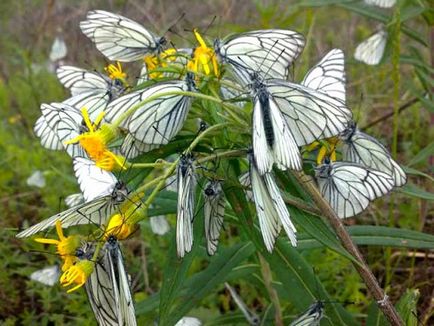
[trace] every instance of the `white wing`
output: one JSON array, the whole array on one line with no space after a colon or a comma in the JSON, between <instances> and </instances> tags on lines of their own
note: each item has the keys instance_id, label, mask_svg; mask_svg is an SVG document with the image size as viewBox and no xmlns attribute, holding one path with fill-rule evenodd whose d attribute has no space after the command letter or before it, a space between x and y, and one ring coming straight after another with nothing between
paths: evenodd
<instances>
[{"instance_id":1,"label":"white wing","mask_svg":"<svg viewBox=\"0 0 434 326\"><path fill-rule=\"evenodd\" d=\"M77 179L86 202L93 200L100 197L111 195L117 182L116 177L110 172L102 169L96 166L94 161L85 158L79 157L75 157L73 160L74 172Z\"/></svg>"},{"instance_id":2,"label":"white wing","mask_svg":"<svg viewBox=\"0 0 434 326\"><path fill-rule=\"evenodd\" d=\"M171 95L160 97L153 101L146 103L133 113L128 123L128 130L139 142L147 144L167 144L182 128L187 116L191 103L191 98L183 95ZM166 83L159 83L146 89L143 95L146 98L169 92L186 91L190 90L188 84L183 81L175 81Z\"/></svg>"},{"instance_id":3,"label":"white wing","mask_svg":"<svg viewBox=\"0 0 434 326\"><path fill-rule=\"evenodd\" d=\"M238 179L241 185L248 189L244 189L244 192L247 200L252 202L254 201L253 194L251 190L251 185L250 174L251 173L247 172L241 175L240 175Z\"/></svg>"},{"instance_id":4,"label":"white wing","mask_svg":"<svg viewBox=\"0 0 434 326\"><path fill-rule=\"evenodd\" d=\"M284 117L291 133L295 139L298 146L309 144L318 139L327 138L337 135L345 129L352 116L351 111L339 100L329 96L322 92L300 85L278 80L272 80L267 82L267 88Z\"/></svg>"},{"instance_id":5,"label":"white wing","mask_svg":"<svg viewBox=\"0 0 434 326\"><path fill-rule=\"evenodd\" d=\"M271 171L274 163L282 170L289 168L297 170L301 170L301 156L298 147L292 134L283 116L272 97L268 96L265 101L261 100L261 95L255 97L255 103L253 115L253 151L257 167L261 175Z\"/></svg>"},{"instance_id":6,"label":"white wing","mask_svg":"<svg viewBox=\"0 0 434 326\"><path fill-rule=\"evenodd\" d=\"M186 252L190 252L193 244L193 232L192 225L194 216L195 194L196 178L192 158L188 156L183 156L181 159L177 169L178 194L177 211L176 239L177 243L177 252L179 257L183 257Z\"/></svg>"},{"instance_id":7,"label":"white wing","mask_svg":"<svg viewBox=\"0 0 434 326\"><path fill-rule=\"evenodd\" d=\"M298 317L293 321L291 323L289 326L319 326L320 324L321 319L323 318L324 314L323 315L324 306L323 302L319 301L311 305L303 314Z\"/></svg>"},{"instance_id":8,"label":"white wing","mask_svg":"<svg viewBox=\"0 0 434 326\"><path fill-rule=\"evenodd\" d=\"M137 325L134 306L130 288L127 273L126 273L121 250L118 243L110 243L110 237L105 246L105 250L103 258L103 263L105 267L112 284L114 301L115 303L115 309L117 317L118 325L133 326Z\"/></svg>"},{"instance_id":9,"label":"white wing","mask_svg":"<svg viewBox=\"0 0 434 326\"><path fill-rule=\"evenodd\" d=\"M354 55L355 59L369 65L375 65L379 64L383 56L386 44L387 38L387 32L382 30L368 38L357 46Z\"/></svg>"},{"instance_id":10,"label":"white wing","mask_svg":"<svg viewBox=\"0 0 434 326\"><path fill-rule=\"evenodd\" d=\"M161 215L157 216L152 216L150 219L150 223L151 229L153 233L159 235L163 235L170 231L170 226L165 216L164 215Z\"/></svg>"},{"instance_id":11,"label":"white wing","mask_svg":"<svg viewBox=\"0 0 434 326\"><path fill-rule=\"evenodd\" d=\"M396 3L396 0L364 0L365 3L369 5L374 5L383 8L389 8L393 7Z\"/></svg>"},{"instance_id":12,"label":"white wing","mask_svg":"<svg viewBox=\"0 0 434 326\"><path fill-rule=\"evenodd\" d=\"M82 193L76 193L74 194L68 195L65 199L65 204L70 208L74 206L77 206L83 203L84 203L84 198Z\"/></svg>"},{"instance_id":13,"label":"white wing","mask_svg":"<svg viewBox=\"0 0 434 326\"><path fill-rule=\"evenodd\" d=\"M57 76L62 85L70 90L73 96L86 92L103 93L107 92L110 88L111 82L98 73L87 71L87 70L72 66L60 66L56 71Z\"/></svg>"},{"instance_id":14,"label":"white wing","mask_svg":"<svg viewBox=\"0 0 434 326\"><path fill-rule=\"evenodd\" d=\"M323 92L329 96L338 99L344 103L346 102L345 83L345 77L344 54L342 50L338 49L333 49L324 56L319 63L310 69L301 83L303 86Z\"/></svg>"},{"instance_id":15,"label":"white wing","mask_svg":"<svg viewBox=\"0 0 434 326\"><path fill-rule=\"evenodd\" d=\"M85 21L80 22L80 27L83 33L94 42L98 50L102 53L109 59L115 61L128 62L142 59L145 54L156 52L160 50L163 42L162 38L158 38L145 28L139 24L125 17L101 10L89 11Z\"/></svg>"},{"instance_id":16,"label":"white wing","mask_svg":"<svg viewBox=\"0 0 434 326\"><path fill-rule=\"evenodd\" d=\"M402 169L393 159L385 147L376 139L356 129L350 138L344 139L342 148L343 160L360 164L366 167L374 169L385 173L393 177L395 186L403 186L406 182L406 174Z\"/></svg>"},{"instance_id":17,"label":"white wing","mask_svg":"<svg viewBox=\"0 0 434 326\"><path fill-rule=\"evenodd\" d=\"M85 224L103 225L113 214L119 211L119 207L125 200L128 194L126 188L119 183L115 187L113 193L107 196L95 199L91 201L68 209L62 212L52 216L22 231L16 235L18 238L28 237L39 232L54 227L57 220L62 221L62 228L66 228L71 226Z\"/></svg>"},{"instance_id":18,"label":"white wing","mask_svg":"<svg viewBox=\"0 0 434 326\"><path fill-rule=\"evenodd\" d=\"M331 206L340 218L346 218L356 215L361 212L368 206L371 201L384 195L391 191L394 183L392 177L385 173L371 169L369 169L357 164L345 162L338 162L336 163L324 164L317 167L316 175L320 191L322 195Z\"/></svg>"},{"instance_id":19,"label":"white wing","mask_svg":"<svg viewBox=\"0 0 434 326\"><path fill-rule=\"evenodd\" d=\"M43 115L38 118L35 124L34 129L35 135L40 138L41 145L47 149L56 150L62 150L64 147L57 134L55 130L52 129L48 123Z\"/></svg>"},{"instance_id":20,"label":"white wing","mask_svg":"<svg viewBox=\"0 0 434 326\"><path fill-rule=\"evenodd\" d=\"M232 36L225 40L215 42L215 50L223 63L229 63L234 73L241 83L245 85L250 83L250 73L257 72L262 79L274 78L287 79L290 67L293 62L299 55L304 47L305 41L302 35L293 31L277 29L271 29L267 30L260 30L243 33Z\"/></svg>"},{"instance_id":21,"label":"white wing","mask_svg":"<svg viewBox=\"0 0 434 326\"><path fill-rule=\"evenodd\" d=\"M228 291L240 310L241 310L246 319L251 326L256 326L260 324L260 319L258 315L249 309L245 303L242 299L238 294L235 289L226 282L225 281L225 286Z\"/></svg>"},{"instance_id":22,"label":"white wing","mask_svg":"<svg viewBox=\"0 0 434 326\"><path fill-rule=\"evenodd\" d=\"M201 326L202 324L202 323L198 318L186 316L186 317L181 318L175 325L176 326Z\"/></svg>"},{"instance_id":23,"label":"white wing","mask_svg":"<svg viewBox=\"0 0 434 326\"><path fill-rule=\"evenodd\" d=\"M158 148L162 145L156 144L146 144L139 141L135 139L133 135L129 134L127 134L124 139L121 146L120 150L121 154L125 156L128 159L132 159L142 154L150 151L156 148Z\"/></svg>"},{"instance_id":24,"label":"white wing","mask_svg":"<svg viewBox=\"0 0 434 326\"><path fill-rule=\"evenodd\" d=\"M225 199L220 181L213 181L208 182L205 186L204 191L205 196L204 209L204 217L205 235L207 242L207 251L209 255L213 255L216 252L219 240L220 233L223 223L225 208Z\"/></svg>"},{"instance_id":25,"label":"white wing","mask_svg":"<svg viewBox=\"0 0 434 326\"><path fill-rule=\"evenodd\" d=\"M49 266L34 272L30 275L30 279L41 283L48 286L53 286L59 279L60 273L59 266L55 265L53 266Z\"/></svg>"},{"instance_id":26,"label":"white wing","mask_svg":"<svg viewBox=\"0 0 434 326\"><path fill-rule=\"evenodd\" d=\"M262 176L251 161L250 168L250 176L255 204L262 234L266 247L269 252L272 252L275 241L280 231L282 223L284 224L284 228L293 246L296 246L295 228L290 219L289 213L284 203L273 177L270 173L267 173Z\"/></svg>"},{"instance_id":27,"label":"white wing","mask_svg":"<svg viewBox=\"0 0 434 326\"><path fill-rule=\"evenodd\" d=\"M85 92L78 95L72 97L62 102L73 107L80 112L82 108L86 108L88 111L91 120L94 121L101 112L105 110L111 98L110 92L101 93L89 92Z\"/></svg>"},{"instance_id":28,"label":"white wing","mask_svg":"<svg viewBox=\"0 0 434 326\"><path fill-rule=\"evenodd\" d=\"M61 37L56 37L52 45L51 50L49 56L49 58L51 62L55 62L64 58L67 54L67 47L63 38Z\"/></svg>"}]
</instances>

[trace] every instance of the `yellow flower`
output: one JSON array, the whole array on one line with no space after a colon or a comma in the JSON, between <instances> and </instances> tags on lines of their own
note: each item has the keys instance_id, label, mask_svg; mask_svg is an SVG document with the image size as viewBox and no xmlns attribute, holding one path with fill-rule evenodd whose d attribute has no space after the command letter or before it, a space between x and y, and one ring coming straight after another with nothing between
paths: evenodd
<instances>
[{"instance_id":1,"label":"yellow flower","mask_svg":"<svg viewBox=\"0 0 434 326\"><path fill-rule=\"evenodd\" d=\"M73 284L77 284L76 286L67 290L67 293L71 293L84 285L88 278L92 273L94 269L94 263L89 260L82 260L77 262L71 266L64 272L60 278L60 282L62 286L67 287Z\"/></svg>"},{"instance_id":2,"label":"yellow flower","mask_svg":"<svg viewBox=\"0 0 434 326\"><path fill-rule=\"evenodd\" d=\"M154 71L158 68L163 68L169 66L167 65L176 61L177 55L177 51L174 47L166 50L158 55L147 55L143 58L147 69L150 73L149 74L149 78L154 79L163 77L163 72L159 71Z\"/></svg>"},{"instance_id":3,"label":"yellow flower","mask_svg":"<svg viewBox=\"0 0 434 326\"><path fill-rule=\"evenodd\" d=\"M98 128L104 116L104 112L100 113L93 124L90 120L90 118L86 108L82 108L81 112L88 131L72 139L65 142L65 144L70 144L79 143L93 161L95 161L96 166L108 171L118 170L127 168L127 163L125 158L109 151L107 146L116 136L116 131L110 124L104 124Z\"/></svg>"},{"instance_id":4,"label":"yellow flower","mask_svg":"<svg viewBox=\"0 0 434 326\"><path fill-rule=\"evenodd\" d=\"M106 229L104 236L106 240L111 235L115 235L118 240L123 240L129 237L136 229L136 224L131 221L123 214L116 214L111 217Z\"/></svg>"},{"instance_id":5,"label":"yellow flower","mask_svg":"<svg viewBox=\"0 0 434 326\"><path fill-rule=\"evenodd\" d=\"M217 77L219 76L219 68L215 52L214 52L213 48L208 47L202 37L196 29L194 29L194 33L197 40L199 44L199 46L195 48L192 59L188 62L187 67L190 71L197 72L207 75L213 75Z\"/></svg>"},{"instance_id":6,"label":"yellow flower","mask_svg":"<svg viewBox=\"0 0 434 326\"><path fill-rule=\"evenodd\" d=\"M57 252L64 261L64 265L62 267L63 272L70 267L77 259L75 255L77 249L80 245L80 238L76 235L65 237L61 225L61 221L57 219L56 224L56 229L58 236L59 240L54 239L40 238L36 238L35 241L40 243L49 244L53 244L57 246Z\"/></svg>"},{"instance_id":7,"label":"yellow flower","mask_svg":"<svg viewBox=\"0 0 434 326\"><path fill-rule=\"evenodd\" d=\"M332 137L321 141L316 141L307 146L306 149L309 153L310 152L320 147L317 157L317 165L322 164L323 160L324 160L325 156L329 156L331 161L336 161L336 147L339 141L339 137Z\"/></svg>"},{"instance_id":8,"label":"yellow flower","mask_svg":"<svg viewBox=\"0 0 434 326\"><path fill-rule=\"evenodd\" d=\"M124 85L128 84L126 82L127 74L124 72L123 72L121 64L118 62L116 62L116 65L112 64L110 64L106 67L104 68L107 73L109 74L109 78L113 80L117 80L121 81L123 85Z\"/></svg>"}]
</instances>

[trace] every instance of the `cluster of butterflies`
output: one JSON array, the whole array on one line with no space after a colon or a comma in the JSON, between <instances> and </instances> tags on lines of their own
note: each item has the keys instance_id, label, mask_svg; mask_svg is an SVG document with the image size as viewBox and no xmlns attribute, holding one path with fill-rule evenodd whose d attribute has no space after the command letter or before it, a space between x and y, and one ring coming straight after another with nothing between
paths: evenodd
<instances>
[{"instance_id":1,"label":"cluster of butterflies","mask_svg":"<svg viewBox=\"0 0 434 326\"><path fill-rule=\"evenodd\" d=\"M317 140L338 137L342 146L342 161L332 162L328 159L315 168L319 190L340 218L352 217L364 210L371 201L404 184L406 180L405 174L383 145L357 128L345 103L344 53L338 49L330 50L306 75L300 83L287 81L291 66L302 51L305 43L303 36L293 31L278 29L245 32L214 42L214 51L221 64L227 66L232 79L243 89L248 89L253 106L252 129L252 148L248 154L249 170L240 180L255 205L265 246L271 252L282 225L293 246L296 246L296 230L273 174L273 168L284 170L303 170L303 161L300 148ZM17 237L28 237L52 227L60 220L63 228L83 224L106 225L110 217L132 205L140 207L141 201L131 203L134 195L120 177L95 165L80 145L65 142L88 131L88 126L84 123L81 108L86 107L92 122L105 113L102 123L111 123L121 120L122 144L116 151L130 159L169 143L183 127L193 101L192 93L197 92L194 73L190 72L177 79L157 82L132 92L122 77L110 78L99 73L70 66L62 66L57 69L57 75L61 83L71 91L71 97L61 103L41 104L42 116L36 121L35 132L44 147L54 150L65 150L73 159L74 170L82 193L68 197L70 208L18 233ZM115 235L111 235L105 242L94 271L86 283L86 288L96 319L100 325L136 325L132 296L118 240ZM167 42L165 38L155 35L139 24L125 17L100 10L90 11L80 26L84 34L92 40L100 52L109 59L124 62L140 60L147 55L159 55ZM193 242L193 221L195 213L195 197L198 175L196 160L192 152L183 152L177 166L177 187L178 197L176 239L178 256L182 257L191 250ZM216 252L225 212L225 201L222 179L208 181L203 190L204 198L205 232L208 252L211 256ZM86 243L77 252L78 259L92 259L94 248L93 243ZM140 80L146 79L146 69L142 69ZM319 310L312 308L309 317Z\"/></svg>"}]
</instances>

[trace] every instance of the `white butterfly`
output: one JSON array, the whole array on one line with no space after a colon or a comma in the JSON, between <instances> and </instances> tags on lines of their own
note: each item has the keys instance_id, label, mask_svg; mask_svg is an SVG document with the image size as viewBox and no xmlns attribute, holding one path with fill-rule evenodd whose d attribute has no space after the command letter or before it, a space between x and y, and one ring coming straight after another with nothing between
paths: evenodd
<instances>
[{"instance_id":1,"label":"white butterfly","mask_svg":"<svg viewBox=\"0 0 434 326\"><path fill-rule=\"evenodd\" d=\"M51 50L49 56L49 58L51 62L55 62L62 59L66 57L68 50L67 52L67 47L63 38L58 36L59 37L56 37L52 45Z\"/></svg>"},{"instance_id":2,"label":"white butterfly","mask_svg":"<svg viewBox=\"0 0 434 326\"><path fill-rule=\"evenodd\" d=\"M290 326L319 326L320 322L324 315L324 305L322 301L318 301L313 304L301 315L291 322Z\"/></svg>"},{"instance_id":3,"label":"white butterfly","mask_svg":"<svg viewBox=\"0 0 434 326\"><path fill-rule=\"evenodd\" d=\"M119 210L119 206L125 201L128 195L128 191L125 184L121 181L117 181L113 188L112 192L102 197L99 197L92 200L70 208L60 213L54 215L22 231L16 235L19 238L29 237L41 231L45 230L54 226L57 220L60 220L62 224L62 228L66 228L71 226L85 224L91 224L102 225L115 213Z\"/></svg>"},{"instance_id":4,"label":"white butterfly","mask_svg":"<svg viewBox=\"0 0 434 326\"><path fill-rule=\"evenodd\" d=\"M263 79L273 78L286 79L288 76L290 67L293 62L299 55L304 47L305 41L302 35L293 31L278 29L270 29L268 30L262 30L252 31L234 35L224 40L216 40L214 43L215 52L223 64L229 64L236 77L244 85L250 84L250 74L255 71Z\"/></svg>"},{"instance_id":5,"label":"white butterfly","mask_svg":"<svg viewBox=\"0 0 434 326\"><path fill-rule=\"evenodd\" d=\"M345 218L354 216L361 212L368 206L370 202L390 192L394 184L393 178L388 174L353 163L347 162L330 162L326 158L325 163L315 168L315 172L320 191L322 195L340 218Z\"/></svg>"},{"instance_id":6,"label":"white butterfly","mask_svg":"<svg viewBox=\"0 0 434 326\"><path fill-rule=\"evenodd\" d=\"M406 182L406 174L399 165L395 162L386 148L376 139L367 134L360 131L354 122L350 122L347 129L340 134L343 144L342 152L344 161L354 162L373 169L384 172L393 177L395 186L403 186Z\"/></svg>"},{"instance_id":7,"label":"white butterfly","mask_svg":"<svg viewBox=\"0 0 434 326\"><path fill-rule=\"evenodd\" d=\"M53 266L49 266L39 270L35 271L30 275L30 279L41 283L48 286L52 286L59 280L60 274L59 266L55 265Z\"/></svg>"},{"instance_id":8,"label":"white butterfly","mask_svg":"<svg viewBox=\"0 0 434 326\"><path fill-rule=\"evenodd\" d=\"M369 5L374 5L383 8L389 8L393 7L396 3L396 0L364 0L365 3Z\"/></svg>"},{"instance_id":9,"label":"white butterfly","mask_svg":"<svg viewBox=\"0 0 434 326\"><path fill-rule=\"evenodd\" d=\"M385 49L387 41L387 37L388 35L386 31L380 29L380 31L371 36L357 46L355 51L354 58L357 60L369 65L375 65L379 64L383 56Z\"/></svg>"},{"instance_id":10,"label":"white butterfly","mask_svg":"<svg viewBox=\"0 0 434 326\"><path fill-rule=\"evenodd\" d=\"M94 42L98 50L110 60L114 61L129 62L142 59L147 54L152 53L159 53L166 42L165 37L158 37L136 22L128 18L102 10L94 10L88 12L85 21L80 22L80 27L83 33Z\"/></svg>"},{"instance_id":11,"label":"white butterfly","mask_svg":"<svg viewBox=\"0 0 434 326\"><path fill-rule=\"evenodd\" d=\"M247 172L241 175L240 175L238 179L240 183L245 189L243 189L247 200L253 202L254 202L253 194L251 189L251 185L250 174L251 173Z\"/></svg>"},{"instance_id":12,"label":"white butterfly","mask_svg":"<svg viewBox=\"0 0 434 326\"><path fill-rule=\"evenodd\" d=\"M41 188L45 187L46 183L45 177L42 171L38 170L34 172L33 172L31 176L26 180L27 185L36 187Z\"/></svg>"},{"instance_id":13,"label":"white butterfly","mask_svg":"<svg viewBox=\"0 0 434 326\"><path fill-rule=\"evenodd\" d=\"M348 122L351 118L351 111L347 109L344 103L338 99L327 95L326 91L317 90L285 81L276 79L264 81L260 80L257 75L253 75L252 91L254 98L253 121L253 152L258 169L261 174L271 171L274 163L280 169L284 170L288 168L298 170L302 168L302 160L298 146L309 144L317 139L335 136L345 129Z\"/></svg>"},{"instance_id":14,"label":"white butterfly","mask_svg":"<svg viewBox=\"0 0 434 326\"><path fill-rule=\"evenodd\" d=\"M113 122L123 114L143 101L152 96L158 97L152 101L142 105L127 119L123 122L121 126L129 130L129 134L121 148L122 153L131 158L139 154L161 146L168 143L182 128L185 121L191 105L191 97L182 95L169 95L160 97L157 95L171 92L190 91L194 91L194 84L192 75L188 74L186 80L177 80L158 83L147 88L125 95L110 103L107 107L106 112L106 119Z\"/></svg>"},{"instance_id":15,"label":"white butterfly","mask_svg":"<svg viewBox=\"0 0 434 326\"><path fill-rule=\"evenodd\" d=\"M87 93L104 94L108 93L110 101L111 100L118 97L125 89L124 85L121 80L117 79L113 80L102 74L95 72L91 72L84 69L72 66L60 66L56 71L57 76L62 85L70 90L72 96Z\"/></svg>"},{"instance_id":16,"label":"white butterfly","mask_svg":"<svg viewBox=\"0 0 434 326\"><path fill-rule=\"evenodd\" d=\"M282 198L279 190L271 173L260 174L252 158L250 158L250 177L254 201L259 221L261 231L266 247L269 252L272 252L275 241L283 225L285 231L293 246L297 245L296 236L296 229L290 219L290 215L286 206Z\"/></svg>"},{"instance_id":17,"label":"white butterfly","mask_svg":"<svg viewBox=\"0 0 434 326\"><path fill-rule=\"evenodd\" d=\"M74 206L80 205L80 204L84 203L84 198L82 193L76 193L74 194L68 195L65 199L65 204L70 208Z\"/></svg>"},{"instance_id":18,"label":"white butterfly","mask_svg":"<svg viewBox=\"0 0 434 326\"><path fill-rule=\"evenodd\" d=\"M178 191L177 214L176 237L178 257L183 257L186 252L190 252L193 244L193 230L192 225L194 216L195 198L196 177L194 163L194 156L190 153L182 155L178 164L177 171L177 185Z\"/></svg>"},{"instance_id":19,"label":"white butterfly","mask_svg":"<svg viewBox=\"0 0 434 326\"><path fill-rule=\"evenodd\" d=\"M117 240L114 236L110 236L102 249L102 257L96 261L93 273L89 277L85 283L85 287L87 295L96 319L99 325L105 326L130 325L136 325L135 312L127 274L124 266L122 254ZM91 260L94 252L94 246L87 242L84 247L80 248L77 255L79 259Z\"/></svg>"},{"instance_id":20,"label":"white butterfly","mask_svg":"<svg viewBox=\"0 0 434 326\"><path fill-rule=\"evenodd\" d=\"M151 229L153 233L159 235L163 235L170 231L170 226L165 216L164 215L161 215L157 216L152 216L150 219L150 223Z\"/></svg>"},{"instance_id":21,"label":"white butterfly","mask_svg":"<svg viewBox=\"0 0 434 326\"><path fill-rule=\"evenodd\" d=\"M241 310L243 314L248 322L248 324L252 326L256 326L260 325L261 320L257 314L249 309L242 299L235 290L235 289L226 282L225 281L225 286L228 291L240 310Z\"/></svg>"},{"instance_id":22,"label":"white butterfly","mask_svg":"<svg viewBox=\"0 0 434 326\"><path fill-rule=\"evenodd\" d=\"M205 186L204 191L204 195L205 200L204 205L204 217L205 235L207 242L207 251L209 255L214 255L217 249L220 233L223 223L225 208L225 198L221 184L221 181L215 180L210 180Z\"/></svg>"}]
</instances>

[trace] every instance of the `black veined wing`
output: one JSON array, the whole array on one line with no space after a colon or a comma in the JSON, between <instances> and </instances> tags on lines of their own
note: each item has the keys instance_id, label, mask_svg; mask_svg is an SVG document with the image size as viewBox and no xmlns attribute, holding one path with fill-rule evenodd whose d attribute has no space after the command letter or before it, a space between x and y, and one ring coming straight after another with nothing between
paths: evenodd
<instances>
[{"instance_id":1,"label":"black veined wing","mask_svg":"<svg viewBox=\"0 0 434 326\"><path fill-rule=\"evenodd\" d=\"M293 246L296 246L296 231L295 227L290 219L290 215L281 195L279 190L271 173L267 173L261 175L255 165L254 160L250 159L250 177L253 195L261 231L266 247L269 252L272 252L275 241L283 225L285 231Z\"/></svg>"},{"instance_id":2,"label":"black veined wing","mask_svg":"<svg viewBox=\"0 0 434 326\"><path fill-rule=\"evenodd\" d=\"M289 73L289 69L294 60L298 57L304 47L305 41L302 35L294 31L278 29L271 29L267 30L262 30L252 31L234 35L222 41L216 40L214 46L216 53L223 63L228 63L232 69L236 77L245 85L250 83L250 73L257 72L262 79L274 78L286 79Z\"/></svg>"},{"instance_id":3,"label":"black veined wing","mask_svg":"<svg viewBox=\"0 0 434 326\"><path fill-rule=\"evenodd\" d=\"M328 95L324 92L306 87L305 86L278 80L271 80L266 83L270 98L274 101L284 116L289 129L298 146L309 144L318 139L325 138L329 138L337 135L345 129L352 116L351 112L342 101Z\"/></svg>"},{"instance_id":4,"label":"black veined wing","mask_svg":"<svg viewBox=\"0 0 434 326\"><path fill-rule=\"evenodd\" d=\"M369 65L375 65L379 64L383 56L385 49L387 41L387 37L388 35L386 31L380 29L380 31L371 36L365 40L357 46L354 55L355 59Z\"/></svg>"},{"instance_id":5,"label":"black veined wing","mask_svg":"<svg viewBox=\"0 0 434 326\"><path fill-rule=\"evenodd\" d=\"M80 22L80 27L83 33L94 42L98 50L102 53L109 59L115 61L127 62L139 60L149 53L156 53L161 51L162 47L166 42L165 37L158 37L136 22L128 18L102 10L88 11L85 21Z\"/></svg>"},{"instance_id":6,"label":"black veined wing","mask_svg":"<svg viewBox=\"0 0 434 326\"><path fill-rule=\"evenodd\" d=\"M128 276L125 270L122 254L119 244L115 236L110 235L105 244L103 250L103 265L106 270L111 281L114 295L116 312L118 325L133 326L137 325L134 306L130 288Z\"/></svg>"},{"instance_id":7,"label":"black veined wing","mask_svg":"<svg viewBox=\"0 0 434 326\"><path fill-rule=\"evenodd\" d=\"M354 123L350 123L348 127L340 136L343 141L342 153L344 161L354 162L373 169L384 172L393 177L395 186L403 186L406 182L406 174L398 164L393 159L388 151L378 140L371 136L360 131Z\"/></svg>"},{"instance_id":8,"label":"black veined wing","mask_svg":"<svg viewBox=\"0 0 434 326\"><path fill-rule=\"evenodd\" d=\"M301 315L291 322L290 326L319 326L320 322L324 315L324 305L322 301L318 301L313 304Z\"/></svg>"},{"instance_id":9,"label":"black veined wing","mask_svg":"<svg viewBox=\"0 0 434 326\"><path fill-rule=\"evenodd\" d=\"M72 194L65 197L65 202L66 206L70 208L74 206L77 206L83 203L84 203L84 198L82 193L74 193L76 194Z\"/></svg>"},{"instance_id":10,"label":"black veined wing","mask_svg":"<svg viewBox=\"0 0 434 326\"><path fill-rule=\"evenodd\" d=\"M102 169L96 166L94 161L81 157L74 157L73 162L74 172L78 182L85 201L88 202L97 198L110 195L113 191L118 181L116 177L110 172Z\"/></svg>"},{"instance_id":11,"label":"black veined wing","mask_svg":"<svg viewBox=\"0 0 434 326\"><path fill-rule=\"evenodd\" d=\"M177 171L177 187L178 191L177 212L176 238L177 246L177 252L179 257L183 257L186 252L190 252L193 244L193 224L195 201L195 195L196 179L194 161L193 155L190 153L182 155L178 164Z\"/></svg>"},{"instance_id":12,"label":"black veined wing","mask_svg":"<svg viewBox=\"0 0 434 326\"><path fill-rule=\"evenodd\" d=\"M54 226L57 220L60 220L63 228L65 228L76 225L87 224L103 225L114 213L118 211L123 202L126 200L128 193L126 186L123 182L119 181L115 185L113 190L109 195L97 198L66 210L60 213L54 215L24 230L17 234L18 238L28 237L41 231L45 230Z\"/></svg>"},{"instance_id":13,"label":"black veined wing","mask_svg":"<svg viewBox=\"0 0 434 326\"><path fill-rule=\"evenodd\" d=\"M372 5L377 6L383 8L389 8L393 7L396 3L396 0L364 0L365 3L369 5Z\"/></svg>"},{"instance_id":14,"label":"black veined wing","mask_svg":"<svg viewBox=\"0 0 434 326\"><path fill-rule=\"evenodd\" d=\"M354 216L361 212L368 206L370 202L390 192L394 184L393 178L387 174L383 172L367 168L358 164L346 162L329 162L326 160L324 164L316 167L316 178L322 195L340 218L345 218Z\"/></svg>"},{"instance_id":15,"label":"black veined wing","mask_svg":"<svg viewBox=\"0 0 434 326\"><path fill-rule=\"evenodd\" d=\"M52 266L48 266L41 269L35 271L30 275L30 279L41 283L48 286L52 286L57 282L59 281L60 274L60 270L58 265L54 265Z\"/></svg>"},{"instance_id":16,"label":"black veined wing","mask_svg":"<svg viewBox=\"0 0 434 326\"><path fill-rule=\"evenodd\" d=\"M111 99L111 96L109 92L100 93L90 92L86 92L73 96L66 100L61 103L63 103L71 106L75 108L79 113L82 108L87 108L91 121L95 120L100 113L106 109L107 105Z\"/></svg>"},{"instance_id":17,"label":"black veined wing","mask_svg":"<svg viewBox=\"0 0 434 326\"><path fill-rule=\"evenodd\" d=\"M251 189L251 185L250 174L249 172L243 173L245 174L240 175L238 179L241 185L245 188L244 191L247 200L248 200L252 202L254 201L253 194Z\"/></svg>"},{"instance_id":18,"label":"black veined wing","mask_svg":"<svg viewBox=\"0 0 434 326\"><path fill-rule=\"evenodd\" d=\"M305 76L301 84L306 87L320 91L325 93L329 96L338 99L344 103L346 102L345 81L345 75L344 54L342 50L338 49L333 49L326 54L315 66L311 68Z\"/></svg>"},{"instance_id":19,"label":"black veined wing","mask_svg":"<svg viewBox=\"0 0 434 326\"><path fill-rule=\"evenodd\" d=\"M204 191L205 198L204 207L204 217L205 235L207 242L207 251L209 255L213 255L217 249L220 233L221 228L223 224L224 215L225 209L225 197L222 189L221 182L217 180L213 180L208 182L205 186Z\"/></svg>"},{"instance_id":20,"label":"black veined wing","mask_svg":"<svg viewBox=\"0 0 434 326\"><path fill-rule=\"evenodd\" d=\"M258 315L254 312L250 310L242 299L238 294L235 289L226 282L225 281L225 286L228 291L240 310L241 310L246 319L251 326L259 326L261 321Z\"/></svg>"},{"instance_id":21,"label":"black veined wing","mask_svg":"<svg viewBox=\"0 0 434 326\"><path fill-rule=\"evenodd\" d=\"M156 144L146 144L139 141L135 139L133 135L129 134L127 134L124 139L121 145L120 151L126 158L131 159L136 157L143 153L149 152L150 151L161 146L162 145Z\"/></svg>"},{"instance_id":22,"label":"black veined wing","mask_svg":"<svg viewBox=\"0 0 434 326\"><path fill-rule=\"evenodd\" d=\"M41 145L46 148L52 150L62 150L64 147L56 132L48 123L45 116L41 115L38 119L35 124L34 129L35 135L40 138Z\"/></svg>"}]
</instances>

